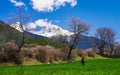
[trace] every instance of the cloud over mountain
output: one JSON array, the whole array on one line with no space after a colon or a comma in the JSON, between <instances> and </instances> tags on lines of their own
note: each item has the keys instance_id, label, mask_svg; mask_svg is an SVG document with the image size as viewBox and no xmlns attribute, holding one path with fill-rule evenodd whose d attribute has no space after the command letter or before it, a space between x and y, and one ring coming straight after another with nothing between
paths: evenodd
<instances>
[{"instance_id":1,"label":"cloud over mountain","mask_svg":"<svg viewBox=\"0 0 120 75\"><path fill-rule=\"evenodd\" d=\"M44 36L49 37L55 36L60 34L70 36L72 33L67 30L63 29L57 25L53 24L52 25L52 21L48 21L48 19L39 19L34 22L29 23L27 26L27 27L30 31L28 32L32 32L31 33ZM38 28L40 29L37 29Z\"/></svg>"},{"instance_id":2,"label":"cloud over mountain","mask_svg":"<svg viewBox=\"0 0 120 75\"><path fill-rule=\"evenodd\" d=\"M48 19L39 19L34 22L29 23L27 27L29 28L27 29L32 29L30 28L34 29L33 28L35 29L37 26L42 27L57 28L60 28L56 25L52 24L52 21L48 21Z\"/></svg>"},{"instance_id":3,"label":"cloud over mountain","mask_svg":"<svg viewBox=\"0 0 120 75\"><path fill-rule=\"evenodd\" d=\"M77 4L77 0L31 0L32 5L33 9L34 9L40 12L42 11L43 12L49 12L54 10L60 8L60 6L65 6L67 3L71 5L71 7L73 7Z\"/></svg>"},{"instance_id":4,"label":"cloud over mountain","mask_svg":"<svg viewBox=\"0 0 120 75\"><path fill-rule=\"evenodd\" d=\"M53 24L52 21L48 21L48 19L39 19L34 22L29 23L27 26L23 26L24 28L24 30L26 30L31 33L44 36L46 37L50 37L59 35L68 36L72 35L73 33L67 30L63 29L57 25ZM21 28L20 27L20 23L18 22L11 24L11 28L12 27L16 29L21 32L22 32Z\"/></svg>"}]
</instances>

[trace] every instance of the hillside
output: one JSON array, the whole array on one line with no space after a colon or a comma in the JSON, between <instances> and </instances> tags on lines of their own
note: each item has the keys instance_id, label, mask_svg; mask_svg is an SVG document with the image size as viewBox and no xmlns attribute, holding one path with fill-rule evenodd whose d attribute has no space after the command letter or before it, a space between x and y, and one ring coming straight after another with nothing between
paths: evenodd
<instances>
[{"instance_id":1,"label":"hillside","mask_svg":"<svg viewBox=\"0 0 120 75\"><path fill-rule=\"evenodd\" d=\"M28 26L23 26L24 29L28 29L30 30L27 32L27 33L33 36L40 36L44 38L50 38L55 39L53 37L59 36L58 37L60 36L58 35L67 36L67 39L66 40L70 39L71 37L72 39L73 34L74 36L73 32L71 32L60 27L58 26L52 25L48 26L50 25L43 27L45 26L39 26L39 28L38 29L29 29L29 28ZM82 40L79 41L76 47L77 48L84 49L85 50L93 47L93 43L94 41L98 41L98 39L94 37L86 36L82 35ZM12 27L21 32L23 31L20 29L20 23L18 22L11 24L11 28Z\"/></svg>"},{"instance_id":2,"label":"hillside","mask_svg":"<svg viewBox=\"0 0 120 75\"><path fill-rule=\"evenodd\" d=\"M49 38L50 37L40 35L34 34L30 32L26 32L25 35L26 33L26 43L28 44L33 43L39 45L44 45L42 46L46 45L50 45L57 48L60 47L64 47L67 45L60 42L61 41L56 41ZM0 33L1 38L0 36L0 41L6 42L12 40L17 40L17 41L21 39L20 34L21 36L21 33L19 29L19 26L17 29L12 27L9 25L1 21L0 22L0 31L1 35ZM84 36L82 36L82 41L78 41L80 42L77 44L76 48L80 48L86 50L84 49L88 49L92 47L93 47L93 41L98 41L98 39L94 37ZM63 31L64 33L64 30Z\"/></svg>"},{"instance_id":3,"label":"hillside","mask_svg":"<svg viewBox=\"0 0 120 75\"><path fill-rule=\"evenodd\" d=\"M16 41L20 41L22 37L21 36L22 33L17 30L13 28L9 25L2 21L0 21L0 42L7 42L12 40ZM66 46L66 45L60 42L57 42L45 37L36 35L28 32L25 32L25 43L29 44L33 43L31 44L44 45L42 46L46 45L50 45L57 48L60 47ZM59 45L60 44L62 45Z\"/></svg>"},{"instance_id":4,"label":"hillside","mask_svg":"<svg viewBox=\"0 0 120 75\"><path fill-rule=\"evenodd\" d=\"M0 22L0 41L3 42L8 42L8 41L16 39L16 41L19 35L20 35L19 31L18 31L13 28L12 28L7 24L1 21Z\"/></svg>"}]
</instances>

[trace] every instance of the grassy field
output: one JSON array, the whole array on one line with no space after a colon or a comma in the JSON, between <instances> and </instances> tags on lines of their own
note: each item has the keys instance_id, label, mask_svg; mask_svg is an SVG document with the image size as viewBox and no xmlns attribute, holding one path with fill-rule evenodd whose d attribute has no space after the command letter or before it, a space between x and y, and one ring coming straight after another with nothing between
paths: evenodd
<instances>
[{"instance_id":1,"label":"grassy field","mask_svg":"<svg viewBox=\"0 0 120 75\"><path fill-rule=\"evenodd\" d=\"M82 66L80 62L76 61L78 62L65 63L57 64L47 64L39 65L23 66L1 66L0 69L0 75L120 75L120 59L88 59L90 60L86 60L85 66Z\"/></svg>"}]
</instances>

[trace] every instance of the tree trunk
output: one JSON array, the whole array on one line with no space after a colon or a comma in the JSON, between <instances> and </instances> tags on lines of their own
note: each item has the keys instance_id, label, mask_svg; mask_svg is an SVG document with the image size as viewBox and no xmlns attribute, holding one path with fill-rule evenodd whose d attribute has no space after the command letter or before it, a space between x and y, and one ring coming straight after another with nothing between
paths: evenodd
<instances>
[{"instance_id":1,"label":"tree trunk","mask_svg":"<svg viewBox=\"0 0 120 75\"><path fill-rule=\"evenodd\" d=\"M67 57L68 61L69 62L71 58L72 48L73 50L73 45L72 45L69 50L68 55Z\"/></svg>"},{"instance_id":2,"label":"tree trunk","mask_svg":"<svg viewBox=\"0 0 120 75\"><path fill-rule=\"evenodd\" d=\"M78 38L78 37L77 35L73 42L71 46L70 44L70 48L68 54L68 58L67 56L68 62L69 62L71 58L72 49L74 48L74 44L75 44Z\"/></svg>"},{"instance_id":3,"label":"tree trunk","mask_svg":"<svg viewBox=\"0 0 120 75\"><path fill-rule=\"evenodd\" d=\"M20 52L22 47L23 47L25 38L25 34L23 30L22 37L22 39L20 45L18 45L18 48L17 53L19 53Z\"/></svg>"},{"instance_id":4,"label":"tree trunk","mask_svg":"<svg viewBox=\"0 0 120 75\"><path fill-rule=\"evenodd\" d=\"M113 50L114 50L113 47L114 47L112 43L111 46L110 44L111 48L110 56L112 56Z\"/></svg>"}]
</instances>

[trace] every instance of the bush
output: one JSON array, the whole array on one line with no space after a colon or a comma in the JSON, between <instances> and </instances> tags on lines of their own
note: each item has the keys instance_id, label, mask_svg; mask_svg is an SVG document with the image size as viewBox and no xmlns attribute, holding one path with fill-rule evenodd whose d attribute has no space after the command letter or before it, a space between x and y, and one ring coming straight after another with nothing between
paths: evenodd
<instances>
[{"instance_id":1,"label":"bush","mask_svg":"<svg viewBox=\"0 0 120 75\"><path fill-rule=\"evenodd\" d=\"M23 48L20 53L25 57L32 58L34 53L34 52L29 49L31 48Z\"/></svg>"},{"instance_id":2,"label":"bush","mask_svg":"<svg viewBox=\"0 0 120 75\"><path fill-rule=\"evenodd\" d=\"M38 50L36 56L37 60L43 62L44 63L48 62L52 63L52 61L54 57L52 51L47 49L46 47L40 46L36 48L38 48Z\"/></svg>"},{"instance_id":3,"label":"bush","mask_svg":"<svg viewBox=\"0 0 120 75\"><path fill-rule=\"evenodd\" d=\"M68 50L64 48L61 48L57 49L58 54L57 52L58 56L58 59L62 61L63 61L67 60Z\"/></svg>"},{"instance_id":4,"label":"bush","mask_svg":"<svg viewBox=\"0 0 120 75\"><path fill-rule=\"evenodd\" d=\"M91 57L95 57L96 54L94 50L93 49L89 49L86 51L88 56Z\"/></svg>"},{"instance_id":5,"label":"bush","mask_svg":"<svg viewBox=\"0 0 120 75\"><path fill-rule=\"evenodd\" d=\"M37 46L36 44L29 44L28 48L29 46L29 48L33 48Z\"/></svg>"},{"instance_id":6,"label":"bush","mask_svg":"<svg viewBox=\"0 0 120 75\"><path fill-rule=\"evenodd\" d=\"M18 48L16 44L12 42L8 42L6 43L2 43L2 46L0 43L0 52L1 50L0 55L1 56L0 59L2 62L16 62L14 63L19 64L20 63L21 65L22 62L21 57L20 55L18 59L17 55L19 55L17 52ZM17 60L16 58L17 56ZM19 62L18 63L18 61L19 61Z\"/></svg>"},{"instance_id":7,"label":"bush","mask_svg":"<svg viewBox=\"0 0 120 75\"><path fill-rule=\"evenodd\" d=\"M82 56L82 58L86 58L87 55L88 57L88 55L87 51L83 51L82 54L81 58Z\"/></svg>"},{"instance_id":8,"label":"bush","mask_svg":"<svg viewBox=\"0 0 120 75\"><path fill-rule=\"evenodd\" d=\"M6 59L9 60L13 60L14 58L17 54L18 47L13 43L9 42L5 44L4 47L4 51L6 54Z\"/></svg>"},{"instance_id":9,"label":"bush","mask_svg":"<svg viewBox=\"0 0 120 75\"><path fill-rule=\"evenodd\" d=\"M14 58L13 60L15 64L22 64L23 61L22 56L23 55L17 54Z\"/></svg>"},{"instance_id":10,"label":"bush","mask_svg":"<svg viewBox=\"0 0 120 75\"><path fill-rule=\"evenodd\" d=\"M53 50L53 56L55 61L59 61L60 60L59 57L59 51L57 50Z\"/></svg>"},{"instance_id":11,"label":"bush","mask_svg":"<svg viewBox=\"0 0 120 75\"><path fill-rule=\"evenodd\" d=\"M0 50L0 62L5 62L5 53L4 52Z\"/></svg>"},{"instance_id":12,"label":"bush","mask_svg":"<svg viewBox=\"0 0 120 75\"><path fill-rule=\"evenodd\" d=\"M82 57L83 51L84 50L78 49L77 50L77 55L81 57Z\"/></svg>"},{"instance_id":13,"label":"bush","mask_svg":"<svg viewBox=\"0 0 120 75\"><path fill-rule=\"evenodd\" d=\"M4 60L5 54L3 50L3 44L5 43L0 43L0 62L3 62Z\"/></svg>"},{"instance_id":14,"label":"bush","mask_svg":"<svg viewBox=\"0 0 120 75\"><path fill-rule=\"evenodd\" d=\"M77 50L75 49L73 50L72 51L71 56L73 62L76 58L77 56Z\"/></svg>"}]
</instances>

